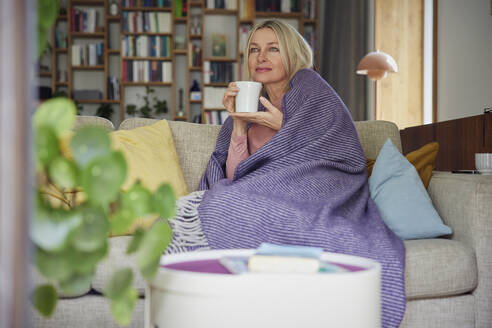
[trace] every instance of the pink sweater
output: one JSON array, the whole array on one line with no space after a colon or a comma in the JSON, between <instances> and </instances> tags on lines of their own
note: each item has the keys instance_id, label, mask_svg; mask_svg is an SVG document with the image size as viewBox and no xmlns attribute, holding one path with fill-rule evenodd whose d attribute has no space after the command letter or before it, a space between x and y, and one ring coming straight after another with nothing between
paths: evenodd
<instances>
[{"instance_id":1,"label":"pink sweater","mask_svg":"<svg viewBox=\"0 0 492 328\"><path fill-rule=\"evenodd\" d=\"M226 163L226 175L229 180L233 179L235 170L239 163L247 158L261 147L274 136L277 131L265 126L253 123L247 131L247 135L239 136L232 134L230 145L228 152L228 157ZM277 101L271 103L282 112L282 97L277 100Z\"/></svg>"}]
</instances>

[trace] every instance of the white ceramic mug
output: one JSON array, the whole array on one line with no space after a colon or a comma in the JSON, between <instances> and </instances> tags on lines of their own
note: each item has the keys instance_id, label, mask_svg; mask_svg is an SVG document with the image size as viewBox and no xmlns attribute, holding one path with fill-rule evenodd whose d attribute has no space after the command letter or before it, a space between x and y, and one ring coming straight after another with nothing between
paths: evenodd
<instances>
[{"instance_id":1,"label":"white ceramic mug","mask_svg":"<svg viewBox=\"0 0 492 328\"><path fill-rule=\"evenodd\" d=\"M476 153L475 156L475 166L478 171L482 174L492 174L492 153Z\"/></svg>"},{"instance_id":2,"label":"white ceramic mug","mask_svg":"<svg viewBox=\"0 0 492 328\"><path fill-rule=\"evenodd\" d=\"M235 112L258 112L258 103L262 84L258 82L246 81L236 81L236 85L240 90L237 94L235 100Z\"/></svg>"}]
</instances>

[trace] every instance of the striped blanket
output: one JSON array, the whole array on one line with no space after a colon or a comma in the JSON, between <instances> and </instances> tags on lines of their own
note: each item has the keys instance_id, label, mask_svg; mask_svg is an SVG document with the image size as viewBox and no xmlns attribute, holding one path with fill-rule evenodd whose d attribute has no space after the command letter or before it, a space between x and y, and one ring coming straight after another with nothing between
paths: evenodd
<instances>
[{"instance_id":1,"label":"striped blanket","mask_svg":"<svg viewBox=\"0 0 492 328\"><path fill-rule=\"evenodd\" d=\"M326 251L362 256L377 260L382 264L382 327L398 327L404 314L406 302L404 284L405 251L403 242L384 224L374 203L369 194L365 157L354 125L348 110L333 89L313 70L305 69L296 73L290 82L290 89L282 99L283 120L282 127L271 140L238 165L232 182L225 177L225 167L232 128L232 118L227 119L219 134L217 144L200 183L200 190L206 190L198 210L203 231L211 249L238 248L256 248L261 242L322 247ZM260 111L264 109L260 103Z\"/></svg>"}]
</instances>

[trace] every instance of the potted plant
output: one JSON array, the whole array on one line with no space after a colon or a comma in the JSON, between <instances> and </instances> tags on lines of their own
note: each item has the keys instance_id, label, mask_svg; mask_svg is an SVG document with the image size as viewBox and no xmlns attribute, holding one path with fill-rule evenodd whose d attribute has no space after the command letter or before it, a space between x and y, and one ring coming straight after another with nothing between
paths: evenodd
<instances>
[{"instance_id":1,"label":"potted plant","mask_svg":"<svg viewBox=\"0 0 492 328\"><path fill-rule=\"evenodd\" d=\"M51 282L35 288L33 295L34 306L44 315L51 315L56 305L58 288L69 295L89 287L96 267L107 254L109 234L125 231L132 223L134 218L157 213L163 218L174 217L175 199L171 187L164 183L153 194L138 182L123 193L120 189L126 177L127 165L122 153L111 149L109 136L101 127L84 127L71 133L76 114L76 107L70 99L58 97L44 102L36 112L33 118L36 169L35 210L29 233L35 249L35 263L38 271ZM147 231L139 229L135 232L127 250L128 254L136 253L138 267L145 278L150 279L157 270L160 257L173 236L167 220L159 220ZM119 324L128 324L138 295L132 284L134 274L129 267L116 272L105 287L104 295L110 299L113 316Z\"/></svg>"}]
</instances>

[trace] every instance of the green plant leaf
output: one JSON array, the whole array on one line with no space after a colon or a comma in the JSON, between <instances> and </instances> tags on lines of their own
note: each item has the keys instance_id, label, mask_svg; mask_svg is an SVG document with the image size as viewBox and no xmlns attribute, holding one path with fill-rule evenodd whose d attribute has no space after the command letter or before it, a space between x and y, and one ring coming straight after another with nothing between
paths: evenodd
<instances>
[{"instance_id":1,"label":"green plant leaf","mask_svg":"<svg viewBox=\"0 0 492 328\"><path fill-rule=\"evenodd\" d=\"M92 280L93 276L93 272L91 272L86 274L76 273L72 275L66 279L60 281L59 285L63 292L67 296L76 296L84 293L91 288L90 287Z\"/></svg>"},{"instance_id":2,"label":"green plant leaf","mask_svg":"<svg viewBox=\"0 0 492 328\"><path fill-rule=\"evenodd\" d=\"M55 158L59 155L60 151L59 146L58 139L55 133L51 127L44 126L40 126L35 129L35 145L37 161L38 165L42 167L47 165Z\"/></svg>"},{"instance_id":3,"label":"green plant leaf","mask_svg":"<svg viewBox=\"0 0 492 328\"><path fill-rule=\"evenodd\" d=\"M71 99L58 97L57 98L53 98L42 103L34 115L33 121L36 128L38 128L42 126L51 127L57 136L60 137L67 133L72 128L75 121L76 111L76 107Z\"/></svg>"},{"instance_id":4,"label":"green plant leaf","mask_svg":"<svg viewBox=\"0 0 492 328\"><path fill-rule=\"evenodd\" d=\"M120 208L117 212L111 215L109 222L110 222L110 232L114 235L118 235L123 233L130 227L133 222L135 217L133 213L130 209L126 208Z\"/></svg>"},{"instance_id":5,"label":"green plant leaf","mask_svg":"<svg viewBox=\"0 0 492 328\"><path fill-rule=\"evenodd\" d=\"M162 184L154 193L152 197L152 203L154 211L158 213L161 217L166 218L173 218L175 215L175 205L176 201L174 193L170 185L168 184Z\"/></svg>"},{"instance_id":6,"label":"green plant leaf","mask_svg":"<svg viewBox=\"0 0 492 328\"><path fill-rule=\"evenodd\" d=\"M64 254L69 262L72 269L77 272L85 274L87 273L94 272L96 265L107 255L108 251L108 243L106 239L103 245L100 249L90 252L84 252L80 251L73 247L68 249Z\"/></svg>"},{"instance_id":7,"label":"green plant leaf","mask_svg":"<svg viewBox=\"0 0 492 328\"><path fill-rule=\"evenodd\" d=\"M55 308L58 299L58 295L56 289L50 284L45 284L43 285L39 285L34 291L31 299L34 306L41 314L48 317L51 316Z\"/></svg>"},{"instance_id":8,"label":"green plant leaf","mask_svg":"<svg viewBox=\"0 0 492 328\"><path fill-rule=\"evenodd\" d=\"M132 287L133 279L133 271L129 268L124 268L114 273L111 278L106 284L103 292L105 296L112 300L117 300L123 297L127 294L129 289Z\"/></svg>"},{"instance_id":9,"label":"green plant leaf","mask_svg":"<svg viewBox=\"0 0 492 328\"><path fill-rule=\"evenodd\" d=\"M159 220L145 233L137 254L137 263L143 274L146 279L152 278L156 271L159 264L159 259L170 242L172 238L172 231L167 220Z\"/></svg>"},{"instance_id":10,"label":"green plant leaf","mask_svg":"<svg viewBox=\"0 0 492 328\"><path fill-rule=\"evenodd\" d=\"M58 11L58 0L37 0L38 18L38 25L45 29L49 29L53 24L56 18Z\"/></svg>"},{"instance_id":11,"label":"green plant leaf","mask_svg":"<svg viewBox=\"0 0 492 328\"><path fill-rule=\"evenodd\" d=\"M131 320L135 304L138 297L138 292L132 287L123 297L111 301L111 310L114 318L119 324L124 326L129 324Z\"/></svg>"},{"instance_id":12,"label":"green plant leaf","mask_svg":"<svg viewBox=\"0 0 492 328\"><path fill-rule=\"evenodd\" d=\"M78 227L82 223L82 219L79 213L75 211L67 211L59 209L53 210L49 210L38 202L37 207L30 225L30 237L35 244L46 251L56 251L62 249L70 233Z\"/></svg>"},{"instance_id":13,"label":"green plant leaf","mask_svg":"<svg viewBox=\"0 0 492 328\"><path fill-rule=\"evenodd\" d=\"M126 192L122 194L121 201L123 207L131 209L135 217L142 217L152 212L151 193L144 187L140 183L136 183Z\"/></svg>"},{"instance_id":14,"label":"green plant leaf","mask_svg":"<svg viewBox=\"0 0 492 328\"><path fill-rule=\"evenodd\" d=\"M79 172L77 167L72 161L65 158L61 156L57 156L50 164L49 169L49 174L54 183L60 187L65 188L73 188L78 186L78 174Z\"/></svg>"},{"instance_id":15,"label":"green plant leaf","mask_svg":"<svg viewBox=\"0 0 492 328\"><path fill-rule=\"evenodd\" d=\"M145 232L142 228L138 228L134 233L132 238L127 248L126 254L131 254L137 251L140 246L142 241L145 234Z\"/></svg>"},{"instance_id":16,"label":"green plant leaf","mask_svg":"<svg viewBox=\"0 0 492 328\"><path fill-rule=\"evenodd\" d=\"M70 144L70 148L75 160L81 167L85 167L93 160L99 157L107 156L111 153L110 144L110 139L107 132L103 128L92 126L84 127L78 130L71 140Z\"/></svg>"},{"instance_id":17,"label":"green plant leaf","mask_svg":"<svg viewBox=\"0 0 492 328\"><path fill-rule=\"evenodd\" d=\"M122 185L126 178L127 166L123 154L120 152L113 152L108 156L94 159L87 167L83 169L81 177L81 185L88 198L89 202L95 205L99 205L106 209L108 204L116 199L119 194L121 185Z\"/></svg>"},{"instance_id":18,"label":"green plant leaf","mask_svg":"<svg viewBox=\"0 0 492 328\"><path fill-rule=\"evenodd\" d=\"M37 41L38 52L37 53L37 57L40 58L43 54L47 47L48 43L48 29L45 29L41 27L38 27L37 36L38 36Z\"/></svg>"},{"instance_id":19,"label":"green plant leaf","mask_svg":"<svg viewBox=\"0 0 492 328\"><path fill-rule=\"evenodd\" d=\"M91 252L101 248L106 241L109 230L109 222L104 212L96 207L82 206L78 208L78 210L82 218L82 224L75 230L71 240L73 245L79 250L85 252Z\"/></svg>"},{"instance_id":20,"label":"green plant leaf","mask_svg":"<svg viewBox=\"0 0 492 328\"><path fill-rule=\"evenodd\" d=\"M60 253L47 252L39 248L36 248L35 258L36 266L42 275L49 279L55 279L55 280L68 278L73 272L73 270L67 257L65 253L62 252Z\"/></svg>"}]
</instances>

